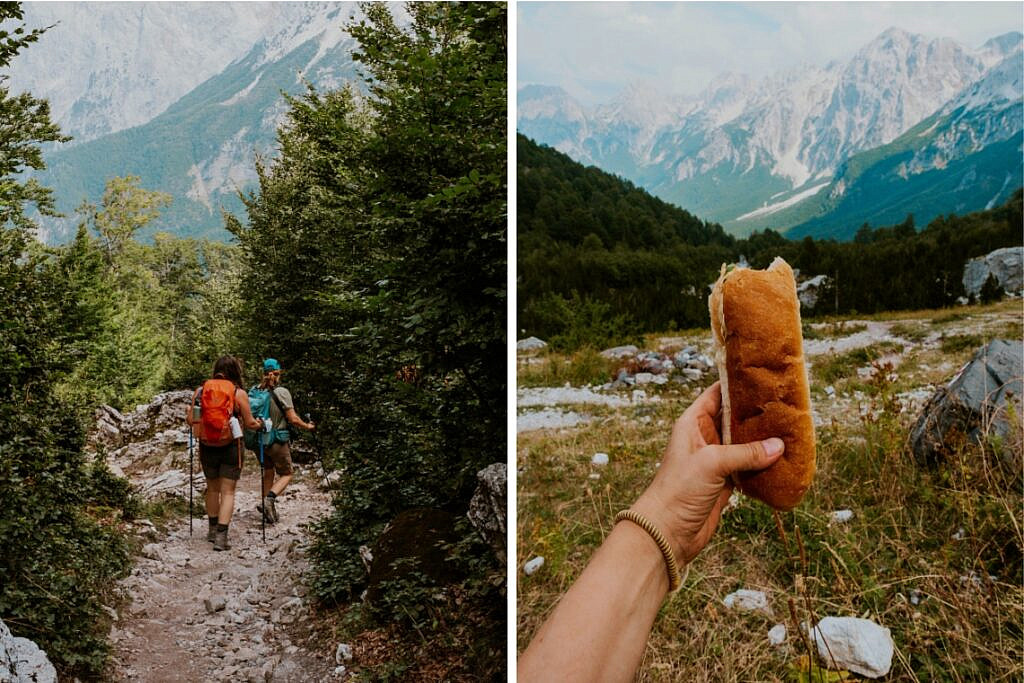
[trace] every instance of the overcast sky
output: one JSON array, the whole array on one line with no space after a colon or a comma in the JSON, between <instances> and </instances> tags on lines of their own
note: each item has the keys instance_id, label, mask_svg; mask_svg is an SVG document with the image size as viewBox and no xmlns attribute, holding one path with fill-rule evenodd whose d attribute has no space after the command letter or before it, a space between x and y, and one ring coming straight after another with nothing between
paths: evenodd
<instances>
[{"instance_id":1,"label":"overcast sky","mask_svg":"<svg viewBox=\"0 0 1024 683\"><path fill-rule=\"evenodd\" d=\"M533 83L561 86L586 105L608 101L629 82L649 81L678 94L697 94L718 74L728 71L760 77L806 63L822 66L834 59L845 59L892 25L928 37L950 37L969 47L978 47L990 38L1012 31L1024 31L1024 2L745 2L696 2L674 3L640 2L524 2L517 2L517 79L520 86Z\"/></svg>"}]
</instances>

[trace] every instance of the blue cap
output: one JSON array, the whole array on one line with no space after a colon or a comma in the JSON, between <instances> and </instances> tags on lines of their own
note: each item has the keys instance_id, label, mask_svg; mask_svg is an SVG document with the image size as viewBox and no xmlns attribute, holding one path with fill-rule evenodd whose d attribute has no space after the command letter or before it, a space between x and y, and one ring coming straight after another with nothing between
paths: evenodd
<instances>
[{"instance_id":1,"label":"blue cap","mask_svg":"<svg viewBox=\"0 0 1024 683\"><path fill-rule=\"evenodd\" d=\"M267 358L263 363L263 368L264 372L279 371L281 370L281 366L277 360L272 358Z\"/></svg>"}]
</instances>

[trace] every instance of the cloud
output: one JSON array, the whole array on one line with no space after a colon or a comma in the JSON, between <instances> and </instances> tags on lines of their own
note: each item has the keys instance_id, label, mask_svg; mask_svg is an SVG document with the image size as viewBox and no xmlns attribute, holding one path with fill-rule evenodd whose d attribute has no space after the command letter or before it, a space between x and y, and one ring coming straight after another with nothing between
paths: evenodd
<instances>
[{"instance_id":1,"label":"cloud","mask_svg":"<svg viewBox=\"0 0 1024 683\"><path fill-rule=\"evenodd\" d=\"M697 93L717 75L726 71L760 77L808 63L822 65L833 59L845 59L891 25L931 37L950 37L969 47L979 47L985 40L1009 31L1022 31L1023 2L882 3L878 2L844 3L823 2L783 3L545 3L522 2L518 4L517 68L519 84L540 83L562 86L575 97L588 104L606 101L628 84L640 80L653 82L671 93Z\"/></svg>"}]
</instances>

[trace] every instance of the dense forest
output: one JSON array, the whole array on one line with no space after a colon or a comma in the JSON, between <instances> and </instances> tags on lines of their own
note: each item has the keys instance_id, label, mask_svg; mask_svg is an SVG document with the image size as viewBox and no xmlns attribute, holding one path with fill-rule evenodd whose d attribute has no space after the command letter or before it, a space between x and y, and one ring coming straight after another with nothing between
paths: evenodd
<instances>
[{"instance_id":1,"label":"dense forest","mask_svg":"<svg viewBox=\"0 0 1024 683\"><path fill-rule=\"evenodd\" d=\"M719 226L702 221L647 194L630 183L591 167L586 168L558 152L519 135L517 179L518 243L518 325L520 335L536 335L565 350L587 343L602 345L625 341L646 332L709 326L707 295L723 263L746 259L752 267L763 268L779 255L807 277L824 274L830 277L810 315L940 307L951 305L964 295L962 276L966 260L1002 247L1022 244L1022 191L1018 192L1003 206L962 216L939 217L918 231L911 215L896 226L860 225L852 242L806 238L795 242L770 229L743 239L734 239Z\"/></svg>"},{"instance_id":2,"label":"dense forest","mask_svg":"<svg viewBox=\"0 0 1024 683\"><path fill-rule=\"evenodd\" d=\"M9 132L0 148L0 384L10 399L0 405L0 536L13 551L0 554L0 616L16 635L32 639L45 649L63 677L101 678L107 661L113 583L130 570L131 545L122 524L143 512L127 481L111 475L103 459L85 453L85 435L97 405L131 408L164 390L193 387L208 376L214 359L227 352L243 358L246 382L257 380L260 359L275 356L289 369L286 384L313 414L327 466L343 472L345 496L335 496L334 511L314 532L310 586L324 609L345 609L348 624L397 624L395 667L414 650L435 654L457 651L466 676L505 677L505 569L468 523L456 524L447 581L412 571L384 586L380 599L363 608L358 601L367 577L357 548L371 544L397 513L413 507L441 508L462 521L480 468L505 460L505 366L506 274L506 6L502 3L410 3L410 23L398 27L385 4L363 5L363 18L345 27L358 43L356 58L370 96L357 97L350 87L288 99L278 158L258 164L259 190L241 198L247 217L224 216L233 245L159 235L144 244L140 238L170 201L129 175L108 179L101 203L77 208L78 234L69 244L49 248L35 237L31 211L54 214L51 190L25 178L24 170L44 168L42 146L63 137L42 100L11 92L0 81L0 107ZM44 31L26 26L17 3L0 4L0 73Z\"/></svg>"}]
</instances>

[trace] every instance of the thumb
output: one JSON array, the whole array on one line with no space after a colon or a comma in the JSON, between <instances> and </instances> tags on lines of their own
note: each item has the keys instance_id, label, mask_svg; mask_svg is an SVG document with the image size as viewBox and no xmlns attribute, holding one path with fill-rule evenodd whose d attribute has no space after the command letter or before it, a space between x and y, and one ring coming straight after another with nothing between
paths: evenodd
<instances>
[{"instance_id":1,"label":"thumb","mask_svg":"<svg viewBox=\"0 0 1024 683\"><path fill-rule=\"evenodd\" d=\"M735 472L765 469L778 460L784 449L784 443L781 439L772 437L766 440L741 444L714 446L710 446L715 452L719 472L723 477L727 477Z\"/></svg>"}]
</instances>

